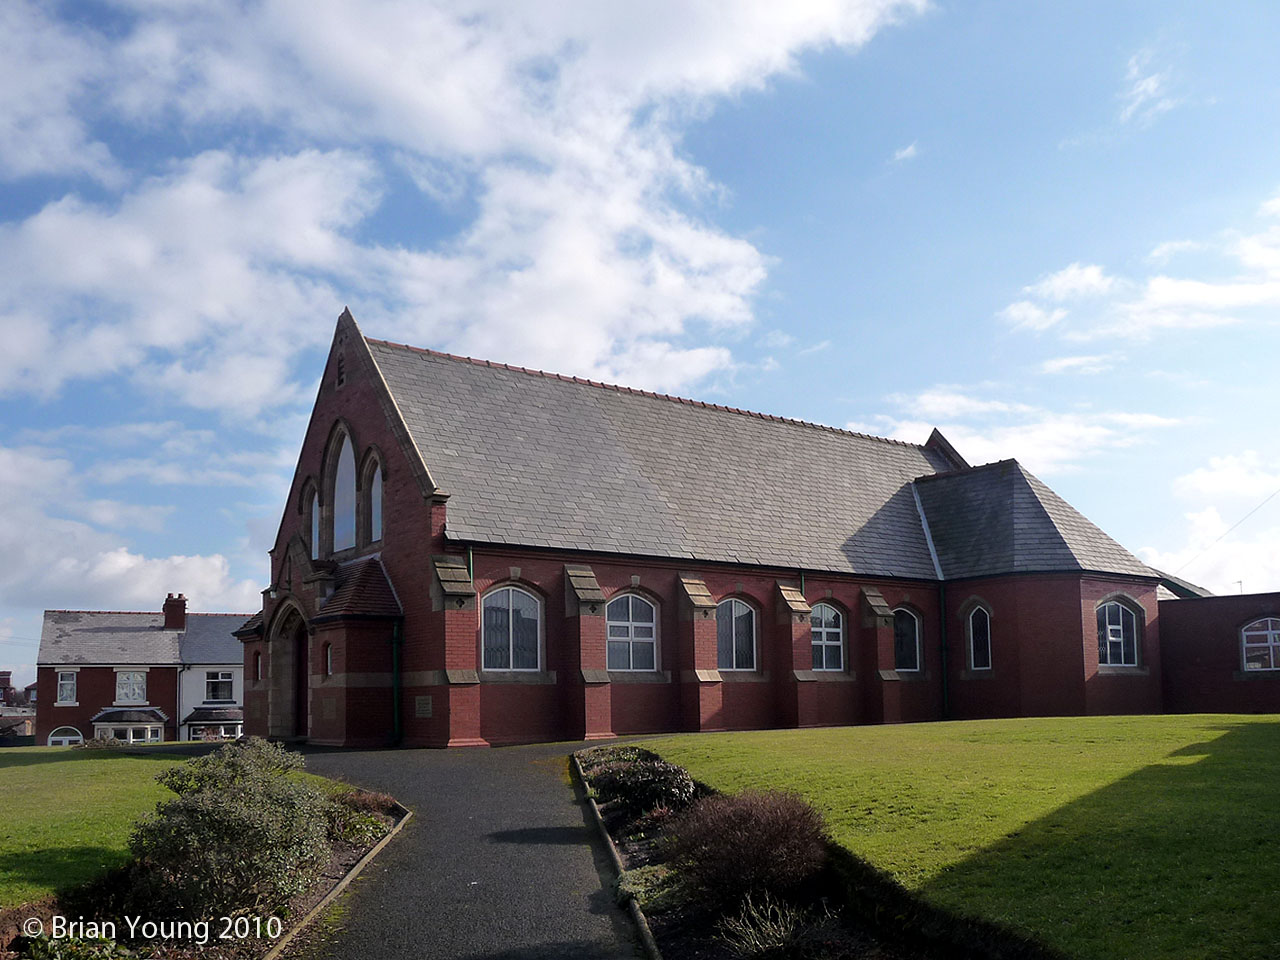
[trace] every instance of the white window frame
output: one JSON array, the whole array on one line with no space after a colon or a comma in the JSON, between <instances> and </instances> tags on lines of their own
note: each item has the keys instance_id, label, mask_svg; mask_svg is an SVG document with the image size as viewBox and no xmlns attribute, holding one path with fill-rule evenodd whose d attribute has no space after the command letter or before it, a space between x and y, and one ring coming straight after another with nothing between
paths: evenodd
<instances>
[{"instance_id":1,"label":"white window frame","mask_svg":"<svg viewBox=\"0 0 1280 960\"><path fill-rule=\"evenodd\" d=\"M78 670L60 670L56 672L57 680L54 706L78 706ZM65 683L70 683L71 700L64 699L63 694Z\"/></svg>"},{"instance_id":2,"label":"white window frame","mask_svg":"<svg viewBox=\"0 0 1280 960\"><path fill-rule=\"evenodd\" d=\"M541 672L543 659L543 605L540 597L528 590L513 584L503 584L488 591L480 601L480 660L483 671L493 673L505 673L512 672L535 673ZM506 591L511 591L523 594L533 600L536 606L537 644L537 665L532 667L516 667L514 651L514 622L510 614L510 601L508 605L508 662L512 665L507 667L489 667L484 659L486 651L484 608L491 598Z\"/></svg>"},{"instance_id":3,"label":"white window frame","mask_svg":"<svg viewBox=\"0 0 1280 960\"><path fill-rule=\"evenodd\" d=\"M1128 667L1137 667L1141 665L1142 621L1139 613L1132 607L1118 600L1112 599L1099 604L1094 615L1102 615L1106 631L1106 655L1104 659L1103 639L1100 632L1099 639L1099 666ZM1133 662L1126 661L1124 655L1124 626L1126 613L1133 623ZM1119 610L1119 624L1111 624L1110 607ZM1117 643L1120 648L1119 661L1114 660L1111 655L1112 645Z\"/></svg>"},{"instance_id":4,"label":"white window frame","mask_svg":"<svg viewBox=\"0 0 1280 960\"><path fill-rule=\"evenodd\" d=\"M810 616L811 636L811 660L813 650L820 650L822 666L813 666L813 671L832 672L844 672L846 663L845 648L845 616L841 609L830 603L820 602L813 605ZM833 627L816 625L814 617L820 607L829 610L837 616L837 625ZM836 667L825 666L827 649L834 646L838 649L840 656L840 666Z\"/></svg>"},{"instance_id":5,"label":"white window frame","mask_svg":"<svg viewBox=\"0 0 1280 960\"><path fill-rule=\"evenodd\" d=\"M1243 626L1240 631L1241 643L1241 670L1247 672L1271 672L1280 670L1280 617L1261 617ZM1259 666L1250 664L1248 660L1250 649L1267 651L1271 666Z\"/></svg>"},{"instance_id":6,"label":"white window frame","mask_svg":"<svg viewBox=\"0 0 1280 960\"><path fill-rule=\"evenodd\" d=\"M128 744L164 742L163 733L163 724L130 722L121 724L113 723L94 723L94 738L111 737ZM124 732L126 737L116 737L117 732Z\"/></svg>"},{"instance_id":7,"label":"white window frame","mask_svg":"<svg viewBox=\"0 0 1280 960\"><path fill-rule=\"evenodd\" d=\"M235 690L234 671L228 670L206 670L204 703L236 703ZM231 695L226 698L210 698L210 685L215 683L228 683Z\"/></svg>"},{"instance_id":8,"label":"white window frame","mask_svg":"<svg viewBox=\"0 0 1280 960\"><path fill-rule=\"evenodd\" d=\"M47 742L47 746L68 746L77 745L84 742L84 737L76 727L68 726L63 725L56 728L48 735ZM63 733L63 731L72 731L75 736L69 736ZM62 741L56 744L55 740Z\"/></svg>"},{"instance_id":9,"label":"white window frame","mask_svg":"<svg viewBox=\"0 0 1280 960\"><path fill-rule=\"evenodd\" d=\"M922 641L922 633L920 616L912 609L905 607L898 607L893 610L894 618L894 671L900 673L919 673L923 670ZM898 665L897 650L897 617L899 613L909 615L914 625L915 653L915 667L902 667Z\"/></svg>"},{"instance_id":10,"label":"white window frame","mask_svg":"<svg viewBox=\"0 0 1280 960\"><path fill-rule=\"evenodd\" d=\"M147 670L140 668L116 668L116 688L114 705L138 705L147 703ZM141 694L140 698L127 696L122 696L122 685L139 682L125 680L126 677L140 677L140 690ZM124 693L129 693L128 687L124 686Z\"/></svg>"},{"instance_id":11,"label":"white window frame","mask_svg":"<svg viewBox=\"0 0 1280 960\"><path fill-rule=\"evenodd\" d=\"M970 612L967 618L969 655L969 668L973 671L988 671L992 669L993 663L993 656L991 630L991 612L981 605L977 605ZM976 659L976 650L974 640L974 619L979 613L983 614L986 624L987 662L985 666L978 666Z\"/></svg>"},{"instance_id":12,"label":"white window frame","mask_svg":"<svg viewBox=\"0 0 1280 960\"><path fill-rule=\"evenodd\" d=\"M717 668L720 672L755 672L759 661L758 642L758 620L759 616L754 606L737 597L729 597L717 603L717 640L719 631L719 619L721 609L728 607L731 624L736 624L737 620L734 603L751 612L752 648L752 663L747 666L738 666L738 649L736 634L733 638L732 649L732 663L729 667L720 664L718 645Z\"/></svg>"},{"instance_id":13,"label":"white window frame","mask_svg":"<svg viewBox=\"0 0 1280 960\"><path fill-rule=\"evenodd\" d=\"M661 669L660 650L658 636L659 607L651 599L634 592L625 592L612 597L606 605L606 667L611 672L640 672L651 673ZM619 600L645 603L652 612L652 621L633 620L633 607L629 607L629 619L619 620L611 618L610 609ZM609 646L615 643L627 643L629 667L615 667L609 661ZM634 654L636 645L647 645L652 647L653 667L636 667ZM635 635L638 631L642 632L647 629L651 632L649 637Z\"/></svg>"}]
</instances>

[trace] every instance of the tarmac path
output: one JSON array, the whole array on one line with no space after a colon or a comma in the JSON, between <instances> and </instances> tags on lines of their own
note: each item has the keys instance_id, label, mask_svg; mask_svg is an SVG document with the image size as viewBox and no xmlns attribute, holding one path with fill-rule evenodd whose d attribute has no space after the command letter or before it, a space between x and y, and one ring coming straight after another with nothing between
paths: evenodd
<instances>
[{"instance_id":1,"label":"tarmac path","mask_svg":"<svg viewBox=\"0 0 1280 960\"><path fill-rule=\"evenodd\" d=\"M325 938L289 956L348 958L352 960L533 960L537 958L643 958L628 918L613 901L609 860L569 779L566 756L582 744L543 744L505 748L439 750L307 751L307 770L394 795L415 815L331 909Z\"/></svg>"}]
</instances>

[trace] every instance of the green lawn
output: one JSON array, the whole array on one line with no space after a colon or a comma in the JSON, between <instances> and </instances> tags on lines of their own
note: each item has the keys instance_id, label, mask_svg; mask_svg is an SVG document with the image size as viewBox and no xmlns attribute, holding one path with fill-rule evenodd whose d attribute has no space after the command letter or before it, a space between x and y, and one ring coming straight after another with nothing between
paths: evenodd
<instances>
[{"instance_id":1,"label":"green lawn","mask_svg":"<svg viewBox=\"0 0 1280 960\"><path fill-rule=\"evenodd\" d=\"M801 791L825 813L834 838L936 903L1021 927L1081 958L1270 958L1280 953L1280 830L1280 717L1206 716L1006 720L678 736L644 743L720 790L788 787Z\"/></svg>"},{"instance_id":2,"label":"green lawn","mask_svg":"<svg viewBox=\"0 0 1280 960\"><path fill-rule=\"evenodd\" d=\"M58 889L88 880L127 861L127 843L134 821L173 794L154 781L155 775L184 758L164 754L126 755L106 750L80 750L64 747L0 748L0 907L16 905L48 895Z\"/></svg>"}]
</instances>

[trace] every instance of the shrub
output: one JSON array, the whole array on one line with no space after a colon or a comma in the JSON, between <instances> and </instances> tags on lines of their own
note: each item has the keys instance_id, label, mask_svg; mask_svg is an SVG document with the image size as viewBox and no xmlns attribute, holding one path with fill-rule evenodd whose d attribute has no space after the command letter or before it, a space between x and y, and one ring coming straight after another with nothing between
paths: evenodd
<instances>
[{"instance_id":1,"label":"shrub","mask_svg":"<svg viewBox=\"0 0 1280 960\"><path fill-rule=\"evenodd\" d=\"M614 746L612 747L599 747L581 751L577 755L584 773L590 774L593 770L608 764L619 763L634 763L640 761L655 761L661 759L657 754L637 746Z\"/></svg>"},{"instance_id":2,"label":"shrub","mask_svg":"<svg viewBox=\"0 0 1280 960\"><path fill-rule=\"evenodd\" d=\"M330 836L336 834L359 841L371 833L370 818L335 804L315 786L287 775L304 765L300 756L259 738L249 738L165 771L156 778L179 796L158 806L156 813L138 822L129 844L140 868L134 872L133 900L154 899L154 907L180 917L196 918L220 915L252 907L270 910L284 908L289 899L312 884L331 855Z\"/></svg>"},{"instance_id":3,"label":"shrub","mask_svg":"<svg viewBox=\"0 0 1280 960\"><path fill-rule=\"evenodd\" d=\"M640 760L635 762L617 761L598 767L591 775L591 785L599 799L610 803L610 811L630 821L661 805L676 810L687 807L694 799L695 787L692 778L682 767L660 760Z\"/></svg>"},{"instance_id":4,"label":"shrub","mask_svg":"<svg viewBox=\"0 0 1280 960\"><path fill-rule=\"evenodd\" d=\"M836 917L824 906L820 912L802 908L778 899L766 892L757 896L748 895L737 914L722 918L717 925L717 935L733 956L745 960L811 960L832 955L825 937L835 931ZM843 950L837 955L848 956Z\"/></svg>"},{"instance_id":5,"label":"shrub","mask_svg":"<svg viewBox=\"0 0 1280 960\"><path fill-rule=\"evenodd\" d=\"M709 906L737 903L750 894L784 895L814 875L824 866L828 852L822 816L798 794L787 792L746 792L735 795L717 795L701 799L681 816L672 827L668 843L672 863L691 892Z\"/></svg>"},{"instance_id":6,"label":"shrub","mask_svg":"<svg viewBox=\"0 0 1280 960\"><path fill-rule=\"evenodd\" d=\"M187 761L160 774L156 780L177 794L186 795L206 790L222 790L249 780L272 779L303 767L304 761L300 755L261 738L251 737L237 742L229 743L213 753Z\"/></svg>"},{"instance_id":7,"label":"shrub","mask_svg":"<svg viewBox=\"0 0 1280 960\"><path fill-rule=\"evenodd\" d=\"M387 831L385 823L377 817L351 808L339 803L331 803L329 811L328 834L332 840L339 841L358 847L370 846L382 837Z\"/></svg>"},{"instance_id":8,"label":"shrub","mask_svg":"<svg viewBox=\"0 0 1280 960\"><path fill-rule=\"evenodd\" d=\"M125 742L110 736L100 736L84 741L77 747L81 749L111 749L120 748L126 746Z\"/></svg>"},{"instance_id":9,"label":"shrub","mask_svg":"<svg viewBox=\"0 0 1280 960\"><path fill-rule=\"evenodd\" d=\"M397 802L394 797L384 793L360 790L351 790L334 795L335 802L354 811L362 813L374 813L389 816L395 816Z\"/></svg>"}]
</instances>

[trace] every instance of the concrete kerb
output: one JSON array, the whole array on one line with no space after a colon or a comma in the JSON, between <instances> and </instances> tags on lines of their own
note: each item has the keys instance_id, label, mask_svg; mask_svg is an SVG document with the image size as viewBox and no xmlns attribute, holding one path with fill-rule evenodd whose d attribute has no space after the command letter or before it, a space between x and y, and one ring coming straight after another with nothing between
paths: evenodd
<instances>
[{"instance_id":1,"label":"concrete kerb","mask_svg":"<svg viewBox=\"0 0 1280 960\"><path fill-rule=\"evenodd\" d=\"M591 796L576 753L571 753L570 764L575 783L582 790L583 796L591 812L593 820L608 853L616 874L615 881L621 878L624 868L619 853L605 825L597 803ZM636 899L632 896L627 899L628 912L636 926L643 948L649 960L662 960L662 956L647 920Z\"/></svg>"},{"instance_id":2,"label":"concrete kerb","mask_svg":"<svg viewBox=\"0 0 1280 960\"><path fill-rule=\"evenodd\" d=\"M330 906L333 902L368 865L390 842L413 816L412 811L397 802L394 807L402 812L388 833L369 850L299 922L286 931L261 960L275 960L296 936Z\"/></svg>"}]
</instances>

